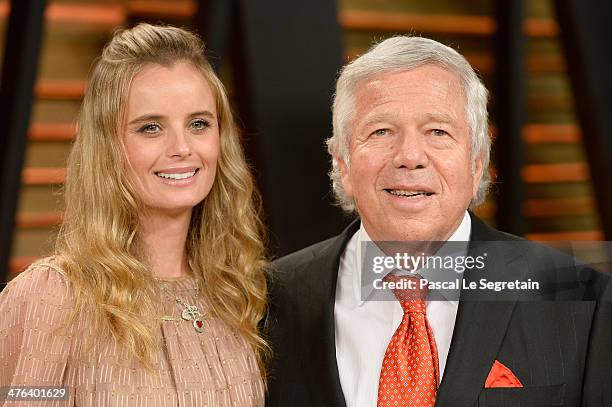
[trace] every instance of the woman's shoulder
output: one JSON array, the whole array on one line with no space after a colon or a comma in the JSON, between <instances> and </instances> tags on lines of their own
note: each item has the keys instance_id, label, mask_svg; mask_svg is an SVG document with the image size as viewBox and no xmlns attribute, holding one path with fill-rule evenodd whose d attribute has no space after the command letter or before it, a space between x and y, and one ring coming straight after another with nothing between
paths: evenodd
<instances>
[{"instance_id":1,"label":"woman's shoulder","mask_svg":"<svg viewBox=\"0 0 612 407\"><path fill-rule=\"evenodd\" d=\"M64 369L71 353L71 338L79 338L69 323L73 308L72 290L68 279L55 259L45 258L33 264L13 279L0 294L0 358L3 362L0 366L0 385L56 385L61 382L57 378Z\"/></svg>"},{"instance_id":2,"label":"woman's shoulder","mask_svg":"<svg viewBox=\"0 0 612 407\"><path fill-rule=\"evenodd\" d=\"M0 295L0 302L28 303L32 302L43 303L54 306L70 306L72 303L72 289L68 278L62 269L60 261L54 257L46 257L35 262L9 282Z\"/></svg>"}]
</instances>

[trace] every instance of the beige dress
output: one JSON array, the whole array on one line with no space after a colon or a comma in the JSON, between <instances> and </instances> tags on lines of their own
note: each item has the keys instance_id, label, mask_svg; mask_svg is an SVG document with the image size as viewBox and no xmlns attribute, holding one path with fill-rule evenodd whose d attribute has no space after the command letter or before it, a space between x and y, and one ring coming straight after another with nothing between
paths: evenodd
<instances>
[{"instance_id":1,"label":"beige dress","mask_svg":"<svg viewBox=\"0 0 612 407\"><path fill-rule=\"evenodd\" d=\"M52 262L29 268L10 282L0 294L0 386L68 386L69 401L53 402L6 403L6 405L117 406L264 406L264 389L253 351L242 337L217 319L204 319L204 333L197 333L191 322L180 319L183 308L172 296L190 305L195 304L202 313L206 314L207 304L197 295L195 278L162 281L168 293L159 289L165 317L160 318L162 350L154 361L154 371L147 371L129 358L127 352L110 338L100 338L101 350L88 354L85 358L76 356L76 350L87 330L87 318L79 318L77 323L66 326L73 307L71 288L67 279Z\"/></svg>"}]
</instances>

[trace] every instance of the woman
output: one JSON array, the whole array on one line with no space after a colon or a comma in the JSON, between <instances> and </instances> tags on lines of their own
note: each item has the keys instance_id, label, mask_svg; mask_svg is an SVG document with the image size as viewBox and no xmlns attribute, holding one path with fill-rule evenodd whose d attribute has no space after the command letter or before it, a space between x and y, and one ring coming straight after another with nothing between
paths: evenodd
<instances>
[{"instance_id":1,"label":"woman","mask_svg":"<svg viewBox=\"0 0 612 407\"><path fill-rule=\"evenodd\" d=\"M265 310L266 286L263 270L262 226L259 219L259 202L241 148L224 88L203 56L203 42L196 36L179 28L143 25L116 33L106 46L93 71L78 120L78 134L69 159L65 194L66 208L54 255L33 265L8 284L0 298L0 386L68 386L69 405L224 406L263 405L263 375L268 346L257 329Z\"/></svg>"}]
</instances>

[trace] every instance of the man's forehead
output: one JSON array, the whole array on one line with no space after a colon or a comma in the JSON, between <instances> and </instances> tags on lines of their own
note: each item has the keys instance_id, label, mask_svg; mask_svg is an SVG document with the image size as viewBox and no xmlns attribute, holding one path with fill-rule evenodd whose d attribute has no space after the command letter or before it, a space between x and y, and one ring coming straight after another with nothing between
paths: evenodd
<instances>
[{"instance_id":1,"label":"man's forehead","mask_svg":"<svg viewBox=\"0 0 612 407\"><path fill-rule=\"evenodd\" d=\"M403 82L413 80L419 83L443 83L450 87L456 87L461 90L461 80L457 73L439 65L431 63L408 69L399 69L382 72L365 78L358 86L357 90L367 89L371 90L376 89L387 89L392 82L399 86Z\"/></svg>"},{"instance_id":2,"label":"man's forehead","mask_svg":"<svg viewBox=\"0 0 612 407\"><path fill-rule=\"evenodd\" d=\"M362 123L396 118L403 114L409 113L417 120L426 122L431 121L452 124L465 118L465 101L458 77L454 74L444 69L427 64L419 73L417 69L411 70L396 71L378 75L366 81L358 88L355 99L355 112Z\"/></svg>"}]
</instances>

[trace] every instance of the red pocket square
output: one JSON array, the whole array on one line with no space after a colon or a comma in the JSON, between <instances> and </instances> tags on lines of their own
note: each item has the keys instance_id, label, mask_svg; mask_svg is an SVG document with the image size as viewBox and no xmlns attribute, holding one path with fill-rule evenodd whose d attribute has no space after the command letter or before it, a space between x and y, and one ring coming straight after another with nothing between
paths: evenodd
<instances>
[{"instance_id":1,"label":"red pocket square","mask_svg":"<svg viewBox=\"0 0 612 407\"><path fill-rule=\"evenodd\" d=\"M520 381L513 373L510 369L501 363L496 359L485 382L485 388L509 388L524 387Z\"/></svg>"}]
</instances>

